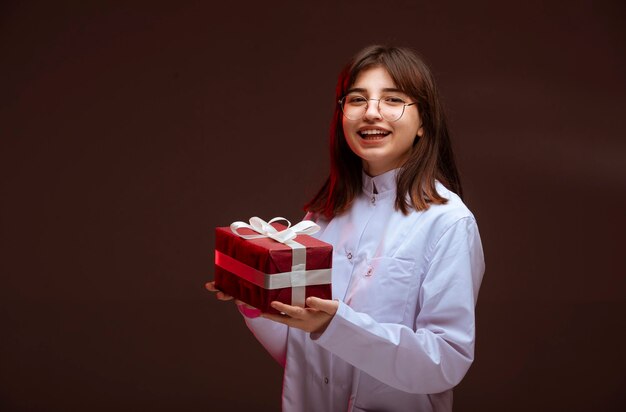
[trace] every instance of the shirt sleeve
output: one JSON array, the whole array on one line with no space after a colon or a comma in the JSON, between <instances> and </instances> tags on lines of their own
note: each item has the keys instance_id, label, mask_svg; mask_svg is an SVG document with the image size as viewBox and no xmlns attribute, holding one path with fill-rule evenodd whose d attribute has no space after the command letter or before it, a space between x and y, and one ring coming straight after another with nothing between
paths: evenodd
<instances>
[{"instance_id":1,"label":"shirt sleeve","mask_svg":"<svg viewBox=\"0 0 626 412\"><path fill-rule=\"evenodd\" d=\"M457 221L449 227L435 244L419 293L420 309L415 320L415 329L401 324L379 323L366 313L359 313L341 301L338 310L323 334L312 334L311 338L318 344L381 382L405 392L427 394L443 392L457 385L469 369L474 357L475 328L474 307L484 271L484 258L478 230L473 217L466 217Z\"/></svg>"},{"instance_id":2,"label":"shirt sleeve","mask_svg":"<svg viewBox=\"0 0 626 412\"><path fill-rule=\"evenodd\" d=\"M244 309L240 306L237 307L243 316L248 327L255 337L276 361L283 367L285 367L286 361L287 342L288 334L288 328L286 325L260 317L253 318L246 316Z\"/></svg>"}]
</instances>

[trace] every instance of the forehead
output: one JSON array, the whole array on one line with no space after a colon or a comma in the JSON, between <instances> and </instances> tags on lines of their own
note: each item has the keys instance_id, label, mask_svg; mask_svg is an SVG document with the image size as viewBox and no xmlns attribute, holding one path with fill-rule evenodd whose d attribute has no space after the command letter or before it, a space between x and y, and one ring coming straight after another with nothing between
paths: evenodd
<instances>
[{"instance_id":1,"label":"forehead","mask_svg":"<svg viewBox=\"0 0 626 412\"><path fill-rule=\"evenodd\" d=\"M354 83L351 88L357 88L370 90L385 89L398 88L388 71L383 66L375 66L373 67L367 68L359 72L355 79Z\"/></svg>"}]
</instances>

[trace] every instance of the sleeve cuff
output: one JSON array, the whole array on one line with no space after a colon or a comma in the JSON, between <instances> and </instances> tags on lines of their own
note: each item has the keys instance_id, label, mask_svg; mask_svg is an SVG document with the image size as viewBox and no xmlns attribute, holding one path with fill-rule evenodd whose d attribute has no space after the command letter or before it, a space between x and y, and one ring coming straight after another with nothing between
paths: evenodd
<instances>
[{"instance_id":1,"label":"sleeve cuff","mask_svg":"<svg viewBox=\"0 0 626 412\"><path fill-rule=\"evenodd\" d=\"M331 320L324 332L320 333L311 333L310 335L311 339L315 341L319 344L322 344L332 338L332 336L342 322L345 317L346 311L348 310L348 306L343 302L339 300L339 305L337 311Z\"/></svg>"}]
</instances>

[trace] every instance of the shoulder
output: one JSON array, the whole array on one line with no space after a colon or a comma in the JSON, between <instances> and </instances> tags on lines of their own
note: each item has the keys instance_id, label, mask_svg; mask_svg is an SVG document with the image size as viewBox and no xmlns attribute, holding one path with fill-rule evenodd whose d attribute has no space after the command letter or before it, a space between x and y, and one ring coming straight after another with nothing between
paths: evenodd
<instances>
[{"instance_id":1,"label":"shoulder","mask_svg":"<svg viewBox=\"0 0 626 412\"><path fill-rule=\"evenodd\" d=\"M446 225L452 224L461 219L465 219L476 220L473 214L467 206L456 193L453 192L437 181L436 184L436 189L440 196L444 197L448 201L444 204L432 204L423 214L445 226Z\"/></svg>"},{"instance_id":2,"label":"shoulder","mask_svg":"<svg viewBox=\"0 0 626 412\"><path fill-rule=\"evenodd\" d=\"M303 219L301 220L305 221L306 220L311 221L317 224L320 228L320 230L316 233L310 236L318 238L320 236L321 232L323 232L327 226L329 222L326 218L324 218L321 214L308 211L307 211Z\"/></svg>"},{"instance_id":3,"label":"shoulder","mask_svg":"<svg viewBox=\"0 0 626 412\"><path fill-rule=\"evenodd\" d=\"M437 181L435 186L438 194L446 200L446 203L440 204L431 203L427 209L419 211L412 209L407 216L407 223L427 228L429 232L436 232L445 230L459 221L466 219L475 221L474 215L457 194L453 192Z\"/></svg>"},{"instance_id":4,"label":"shoulder","mask_svg":"<svg viewBox=\"0 0 626 412\"><path fill-rule=\"evenodd\" d=\"M455 233L456 236L470 235L471 232L477 231L477 224L474 215L457 194L451 191L437 181L436 186L438 194L448 200L443 204L431 204L429 208L423 211L411 210L404 220L405 230L405 244L410 245L416 243L423 243L427 250L433 250L446 233L450 234Z\"/></svg>"}]
</instances>

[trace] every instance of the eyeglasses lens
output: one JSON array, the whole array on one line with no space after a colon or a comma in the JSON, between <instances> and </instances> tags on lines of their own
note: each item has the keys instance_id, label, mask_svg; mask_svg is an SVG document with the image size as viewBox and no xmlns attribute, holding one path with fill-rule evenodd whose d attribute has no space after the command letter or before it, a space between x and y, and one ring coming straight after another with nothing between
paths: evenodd
<instances>
[{"instance_id":1,"label":"eyeglasses lens","mask_svg":"<svg viewBox=\"0 0 626 412\"><path fill-rule=\"evenodd\" d=\"M364 117L370 104L377 105L378 110L382 118L387 121L397 121L403 114L405 107L403 103L399 103L382 99L378 100L371 99L370 101L362 97L347 96L343 100L341 106L345 117L351 120L358 120Z\"/></svg>"}]
</instances>

